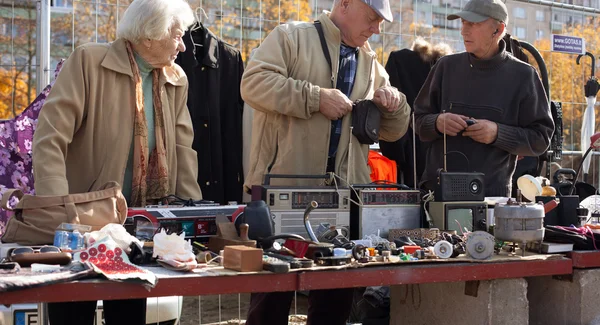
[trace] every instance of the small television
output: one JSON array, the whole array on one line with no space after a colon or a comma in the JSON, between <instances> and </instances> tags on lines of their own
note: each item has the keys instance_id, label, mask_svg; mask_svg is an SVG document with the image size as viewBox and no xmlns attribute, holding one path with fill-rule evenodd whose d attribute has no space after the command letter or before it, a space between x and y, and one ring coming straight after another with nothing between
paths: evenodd
<instances>
[{"instance_id":1,"label":"small television","mask_svg":"<svg viewBox=\"0 0 600 325\"><path fill-rule=\"evenodd\" d=\"M447 231L456 231L460 235L465 229L469 231L487 230L487 202L472 201L452 202L438 202L434 201L428 203L428 212L433 225L430 224L430 228L438 228Z\"/></svg>"}]
</instances>

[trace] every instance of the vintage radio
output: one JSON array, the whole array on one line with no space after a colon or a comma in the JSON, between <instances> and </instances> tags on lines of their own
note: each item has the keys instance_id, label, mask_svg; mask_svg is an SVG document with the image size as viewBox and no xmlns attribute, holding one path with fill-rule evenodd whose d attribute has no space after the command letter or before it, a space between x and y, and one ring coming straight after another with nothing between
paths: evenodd
<instances>
[{"instance_id":1,"label":"vintage radio","mask_svg":"<svg viewBox=\"0 0 600 325\"><path fill-rule=\"evenodd\" d=\"M215 220L217 216L223 215L229 218L237 209L245 205L227 205L223 206L215 205L208 205L192 207L186 207L175 205L168 206L157 206L142 208L128 208L128 217L124 225L129 232L139 238L150 240L158 227L165 228L171 232L178 233L184 232L186 239L193 239L200 242L207 242L210 237L216 235L217 228Z\"/></svg>"},{"instance_id":2,"label":"vintage radio","mask_svg":"<svg viewBox=\"0 0 600 325\"><path fill-rule=\"evenodd\" d=\"M275 234L297 234L308 239L308 234L304 225L304 212L306 208L313 200L318 203L318 207L310 213L309 220L314 231L316 232L319 225L323 223L338 227L348 227L350 223L349 214L349 203L350 191L344 188L320 187L303 188L287 187L273 187L263 187L264 191L264 196L260 198L266 202L274 218L274 228Z\"/></svg>"},{"instance_id":3,"label":"vintage radio","mask_svg":"<svg viewBox=\"0 0 600 325\"><path fill-rule=\"evenodd\" d=\"M353 185L352 198L350 217L350 239L361 239L367 235L378 235L383 238L387 238L390 229L412 229L421 227L420 191L416 190L382 189L380 188L393 188L397 185L377 185L378 189L373 189L373 185Z\"/></svg>"},{"instance_id":4,"label":"vintage radio","mask_svg":"<svg viewBox=\"0 0 600 325\"><path fill-rule=\"evenodd\" d=\"M433 201L428 203L427 209L432 222L429 226L431 228L438 228L442 230L454 230L461 234L465 228L469 231L483 230L487 230L487 202L473 202L469 201L459 202L439 202Z\"/></svg>"},{"instance_id":5,"label":"vintage radio","mask_svg":"<svg viewBox=\"0 0 600 325\"><path fill-rule=\"evenodd\" d=\"M350 223L349 210L350 189L332 186L299 187L289 186L278 186L270 185L270 178L293 178L318 179L328 177L324 175L310 176L286 175L266 175L265 180L265 185L252 187L252 200L265 200L274 219L274 228L275 234L297 234L308 239L308 235L304 223L304 211L313 200L318 203L318 207L310 213L309 220L312 227L316 233L320 224L328 224L332 226L348 228Z\"/></svg>"},{"instance_id":6,"label":"vintage radio","mask_svg":"<svg viewBox=\"0 0 600 325\"><path fill-rule=\"evenodd\" d=\"M484 180L484 174L475 172L447 172L441 171L438 175L438 183L435 192L435 201L447 202L452 201L456 202L461 201L484 201L485 197Z\"/></svg>"}]
</instances>

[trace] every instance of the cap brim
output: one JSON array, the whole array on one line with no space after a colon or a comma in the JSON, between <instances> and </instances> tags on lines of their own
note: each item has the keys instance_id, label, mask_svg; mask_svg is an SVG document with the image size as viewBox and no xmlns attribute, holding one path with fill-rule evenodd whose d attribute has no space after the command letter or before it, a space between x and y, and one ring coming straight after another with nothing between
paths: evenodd
<instances>
[{"instance_id":1,"label":"cap brim","mask_svg":"<svg viewBox=\"0 0 600 325\"><path fill-rule=\"evenodd\" d=\"M477 23L482 22L488 19L489 17L472 12L466 11L462 11L457 13L446 16L448 20L453 20L461 18L465 20L470 22Z\"/></svg>"},{"instance_id":2,"label":"cap brim","mask_svg":"<svg viewBox=\"0 0 600 325\"><path fill-rule=\"evenodd\" d=\"M374 8L374 7L367 3L376 13L386 21L388 22L392 22L393 20L393 16L391 10L389 6L385 6L385 8L381 9Z\"/></svg>"}]
</instances>

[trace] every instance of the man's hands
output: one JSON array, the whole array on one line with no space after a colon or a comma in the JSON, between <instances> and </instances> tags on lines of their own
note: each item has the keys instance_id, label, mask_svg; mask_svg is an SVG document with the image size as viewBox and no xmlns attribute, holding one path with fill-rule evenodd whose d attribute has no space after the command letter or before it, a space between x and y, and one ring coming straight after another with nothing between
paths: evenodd
<instances>
[{"instance_id":1,"label":"man's hands","mask_svg":"<svg viewBox=\"0 0 600 325\"><path fill-rule=\"evenodd\" d=\"M374 93L373 102L381 109L386 109L390 112L393 112L399 109L400 100L401 100L400 96L400 92L394 87L388 86L389 87L384 87L377 89Z\"/></svg>"},{"instance_id":2,"label":"man's hands","mask_svg":"<svg viewBox=\"0 0 600 325\"><path fill-rule=\"evenodd\" d=\"M332 89L320 88L320 98L319 111L326 117L331 120L336 120L341 118L351 111L353 103L342 92L337 89ZM395 87L383 87L376 90L374 94L373 101L379 108L388 110L390 112L398 110L401 99L400 93Z\"/></svg>"},{"instance_id":3,"label":"man's hands","mask_svg":"<svg viewBox=\"0 0 600 325\"><path fill-rule=\"evenodd\" d=\"M491 144L496 140L498 131L498 125L494 122L485 119L475 120L462 115L450 113L441 113L436 120L436 127L439 132L444 133L450 136L455 136L463 131L462 136L471 137L474 141L486 144ZM466 121L470 119L473 120L474 124L468 126Z\"/></svg>"},{"instance_id":4,"label":"man's hands","mask_svg":"<svg viewBox=\"0 0 600 325\"><path fill-rule=\"evenodd\" d=\"M319 111L327 118L331 120L335 120L340 119L348 113L352 111L352 107L353 103L340 90L336 89L332 89L320 88L320 96Z\"/></svg>"},{"instance_id":5,"label":"man's hands","mask_svg":"<svg viewBox=\"0 0 600 325\"><path fill-rule=\"evenodd\" d=\"M498 132L498 125L494 122L487 120L477 120L476 123L468 127L463 134L463 136L471 137L474 141L486 144L491 144L496 140Z\"/></svg>"},{"instance_id":6,"label":"man's hands","mask_svg":"<svg viewBox=\"0 0 600 325\"><path fill-rule=\"evenodd\" d=\"M436 120L436 127L439 132L443 134L444 133L450 136L455 136L462 131L468 127L466 121L468 117L462 115L450 113L443 113L439 114Z\"/></svg>"}]
</instances>

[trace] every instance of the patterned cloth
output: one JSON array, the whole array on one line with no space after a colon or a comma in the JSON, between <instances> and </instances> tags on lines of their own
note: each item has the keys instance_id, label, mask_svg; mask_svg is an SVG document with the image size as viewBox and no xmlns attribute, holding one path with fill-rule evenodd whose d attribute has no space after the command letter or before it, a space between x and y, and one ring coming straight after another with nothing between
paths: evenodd
<instances>
[{"instance_id":1,"label":"patterned cloth","mask_svg":"<svg viewBox=\"0 0 600 325\"><path fill-rule=\"evenodd\" d=\"M144 102L142 84L142 80L138 66L135 60L134 54L131 43L127 41L126 43L128 56L134 76L136 107L134 126L133 153L133 176L131 196L129 203L132 206L145 206L148 200L165 198L169 193L169 174L166 153L164 116L162 108L162 102L160 96L159 73L159 69L154 69L152 73L152 89L154 112L155 149L150 153L148 142L148 130L144 107Z\"/></svg>"},{"instance_id":2,"label":"patterned cloth","mask_svg":"<svg viewBox=\"0 0 600 325\"><path fill-rule=\"evenodd\" d=\"M60 271L49 273L32 272L30 268L20 269L17 271L19 272L7 273L2 272L0 278L0 293L5 292L38 287L45 286L53 284L70 282L76 280L95 277L97 275L90 263L84 263L74 262L66 266L62 267Z\"/></svg>"},{"instance_id":3,"label":"patterned cloth","mask_svg":"<svg viewBox=\"0 0 600 325\"><path fill-rule=\"evenodd\" d=\"M346 95L348 97L350 97L354 83L357 67L357 62L358 48L350 47L344 44L341 44L340 51L340 61L336 88ZM337 150L341 133L342 119L332 121L331 127L331 131L329 153L330 158L335 157Z\"/></svg>"},{"instance_id":4,"label":"patterned cloth","mask_svg":"<svg viewBox=\"0 0 600 325\"><path fill-rule=\"evenodd\" d=\"M139 283L151 288L155 286L157 282L157 278L155 274L147 270L143 269L132 263L129 259L127 254L119 246L111 236L105 236L96 241L88 241L88 248L84 250L74 253L73 257L73 261L91 264L95 272L104 275L108 280L117 281L125 281Z\"/></svg>"},{"instance_id":5,"label":"patterned cloth","mask_svg":"<svg viewBox=\"0 0 600 325\"><path fill-rule=\"evenodd\" d=\"M33 135L36 128L39 114L42 107L51 89L53 82L50 85L46 86L31 104L19 115L12 119L0 122L0 196L10 188L20 189L25 194L35 194L33 186L34 185L32 165L32 149ZM0 235L3 234L8 220L12 215L11 211L0 209ZM55 81L64 61L65 60L61 60L57 65L55 72ZM13 197L10 203L11 207L17 204L17 199Z\"/></svg>"}]
</instances>

